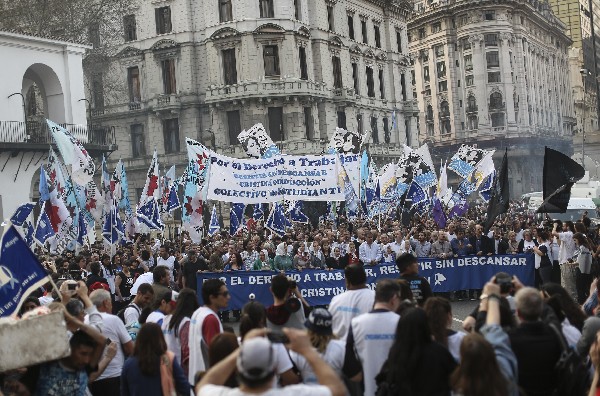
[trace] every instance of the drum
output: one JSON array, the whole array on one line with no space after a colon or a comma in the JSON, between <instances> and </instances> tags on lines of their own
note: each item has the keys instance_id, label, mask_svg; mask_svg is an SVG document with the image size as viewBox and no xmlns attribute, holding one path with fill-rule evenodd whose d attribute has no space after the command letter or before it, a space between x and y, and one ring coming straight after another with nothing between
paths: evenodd
<instances>
[{"instance_id":1,"label":"drum","mask_svg":"<svg viewBox=\"0 0 600 396\"><path fill-rule=\"evenodd\" d=\"M578 301L577 297L576 282L576 271L578 267L578 263L569 263L568 262L560 264L561 272L561 286L572 296L575 301Z\"/></svg>"}]
</instances>

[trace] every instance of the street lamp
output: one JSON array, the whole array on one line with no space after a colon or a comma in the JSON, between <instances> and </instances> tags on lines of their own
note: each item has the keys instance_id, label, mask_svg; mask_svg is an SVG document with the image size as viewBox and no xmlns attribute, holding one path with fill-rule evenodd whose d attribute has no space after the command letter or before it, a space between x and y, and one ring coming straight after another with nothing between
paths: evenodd
<instances>
[{"instance_id":1,"label":"street lamp","mask_svg":"<svg viewBox=\"0 0 600 396\"><path fill-rule=\"evenodd\" d=\"M583 118L581 127L582 139L582 166L585 167L584 161L585 155L585 112L587 107L586 98L586 77L592 73L586 68L581 68L580 72L582 76L583 86Z\"/></svg>"},{"instance_id":2,"label":"street lamp","mask_svg":"<svg viewBox=\"0 0 600 396\"><path fill-rule=\"evenodd\" d=\"M92 123L92 116L91 105L90 101L86 98L81 98L83 99L79 99L78 102L83 101L85 101L87 105L88 117L88 127L90 127Z\"/></svg>"}]
</instances>

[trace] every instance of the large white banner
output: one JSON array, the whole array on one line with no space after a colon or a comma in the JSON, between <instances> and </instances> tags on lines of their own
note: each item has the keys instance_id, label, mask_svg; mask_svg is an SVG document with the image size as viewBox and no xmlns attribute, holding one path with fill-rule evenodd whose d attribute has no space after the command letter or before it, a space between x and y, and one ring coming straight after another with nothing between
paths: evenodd
<instances>
[{"instance_id":1,"label":"large white banner","mask_svg":"<svg viewBox=\"0 0 600 396\"><path fill-rule=\"evenodd\" d=\"M276 202L285 199L291 199L307 201L341 201L345 199L344 192L338 181L340 165L336 155L277 156L267 159L236 159L210 152L210 161L207 199L228 202L236 202L248 204L271 202Z\"/></svg>"}]
</instances>

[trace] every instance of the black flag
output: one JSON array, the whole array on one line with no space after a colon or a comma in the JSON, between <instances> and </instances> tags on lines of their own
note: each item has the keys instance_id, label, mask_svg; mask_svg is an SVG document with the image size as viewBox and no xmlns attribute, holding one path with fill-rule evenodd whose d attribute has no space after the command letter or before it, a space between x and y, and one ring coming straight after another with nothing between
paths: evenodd
<instances>
[{"instance_id":1,"label":"black flag","mask_svg":"<svg viewBox=\"0 0 600 396\"><path fill-rule=\"evenodd\" d=\"M537 211L539 213L565 213L569 203L572 186L585 175L585 171L582 166L567 156L555 150L545 147L544 165L543 172L543 195L544 201Z\"/></svg>"},{"instance_id":2,"label":"black flag","mask_svg":"<svg viewBox=\"0 0 600 396\"><path fill-rule=\"evenodd\" d=\"M506 149L500 169L500 170L495 179L492 189L488 207L487 216L484 226L484 234L486 234L492 226L497 216L508 211L509 205L509 193L508 172L507 149Z\"/></svg>"}]
</instances>

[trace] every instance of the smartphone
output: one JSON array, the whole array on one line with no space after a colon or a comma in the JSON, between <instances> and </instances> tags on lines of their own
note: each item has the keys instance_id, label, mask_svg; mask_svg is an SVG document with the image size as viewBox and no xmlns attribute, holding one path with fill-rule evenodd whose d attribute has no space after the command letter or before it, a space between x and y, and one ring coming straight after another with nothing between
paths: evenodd
<instances>
[{"instance_id":1,"label":"smartphone","mask_svg":"<svg viewBox=\"0 0 600 396\"><path fill-rule=\"evenodd\" d=\"M67 285L67 289L71 291L76 290L78 286L78 284L71 283Z\"/></svg>"},{"instance_id":2,"label":"smartphone","mask_svg":"<svg viewBox=\"0 0 600 396\"><path fill-rule=\"evenodd\" d=\"M289 339L284 333L280 332L271 332L267 333L267 339L273 343L278 343L287 344L291 341Z\"/></svg>"}]
</instances>

